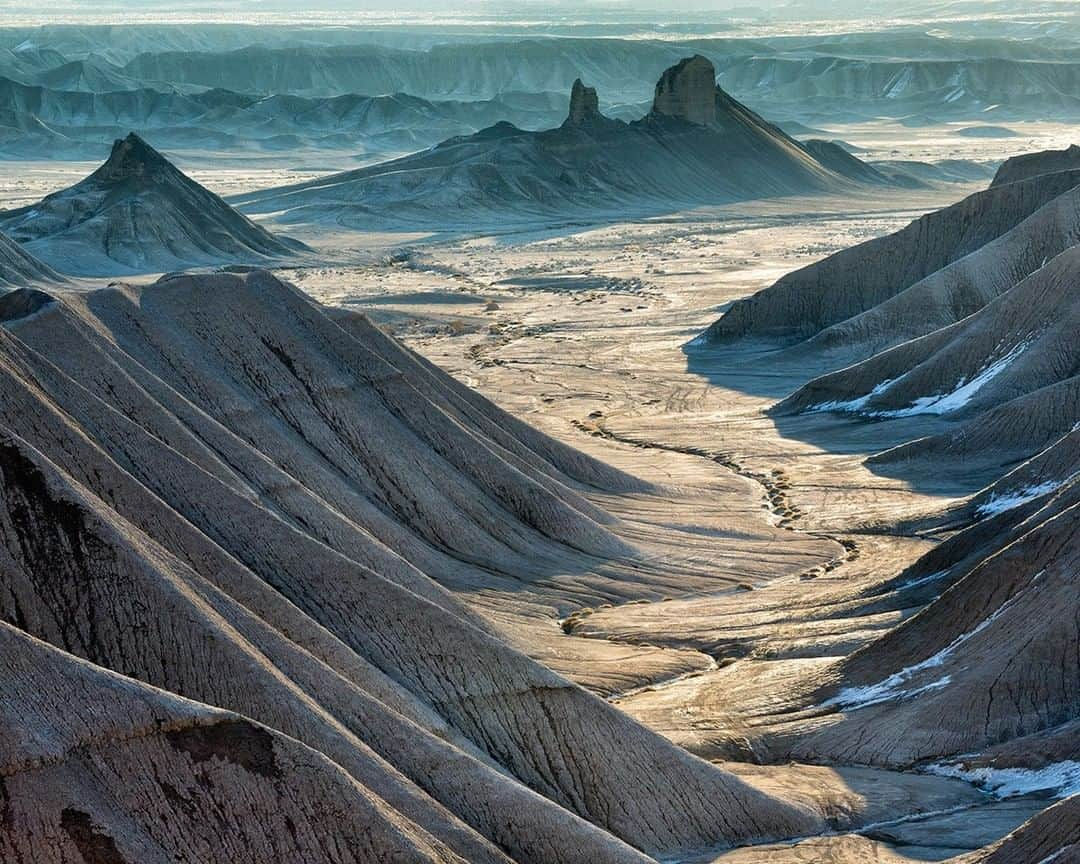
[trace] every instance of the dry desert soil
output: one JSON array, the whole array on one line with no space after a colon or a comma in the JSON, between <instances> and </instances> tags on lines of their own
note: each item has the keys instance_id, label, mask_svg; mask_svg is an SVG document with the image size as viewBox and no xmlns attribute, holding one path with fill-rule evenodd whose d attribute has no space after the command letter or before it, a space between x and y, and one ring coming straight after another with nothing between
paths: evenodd
<instances>
[{"instance_id":1,"label":"dry desert soil","mask_svg":"<svg viewBox=\"0 0 1080 864\"><path fill-rule=\"evenodd\" d=\"M790 270L868 238L896 231L921 213L953 203L965 191L954 187L874 198L790 199L695 211L649 221L441 242L422 237L369 238L364 265L290 270L286 276L320 302L357 310L472 388L555 438L657 486L661 493L596 496L672 574L669 584L651 584L636 597L610 596L567 575L536 583L490 585L466 595L469 602L520 649L596 693L670 740L734 773L754 787L819 813L831 833L804 841L732 850L715 859L722 862L939 861L994 842L1047 806L1045 798L1022 795L1000 800L969 783L906 767L844 765L842 759L776 759L768 750L774 725L783 725L787 699L823 668L861 648L914 613L915 609L850 610L851 601L894 577L942 540L901 527L946 509L982 486L987 477L889 477L871 470L864 458L929 431L927 419L869 424L830 414L773 419L766 410L826 369L806 360L785 363L745 345L697 353L684 347L732 302L770 284Z\"/></svg>"}]
</instances>

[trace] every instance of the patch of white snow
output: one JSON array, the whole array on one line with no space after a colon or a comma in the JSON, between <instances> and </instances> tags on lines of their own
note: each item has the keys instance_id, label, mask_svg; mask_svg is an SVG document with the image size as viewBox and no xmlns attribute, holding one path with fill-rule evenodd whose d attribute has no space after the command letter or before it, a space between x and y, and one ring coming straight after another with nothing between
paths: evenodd
<instances>
[{"instance_id":1,"label":"patch of white snow","mask_svg":"<svg viewBox=\"0 0 1080 864\"><path fill-rule=\"evenodd\" d=\"M976 515L983 517L995 515L1014 508L1054 491L1064 485L1056 481L1048 481L1040 484L1028 486L1003 495L991 495L990 499L976 509Z\"/></svg>"},{"instance_id":2,"label":"patch of white snow","mask_svg":"<svg viewBox=\"0 0 1080 864\"><path fill-rule=\"evenodd\" d=\"M960 647L989 626L1009 609L1021 596L1022 592L1017 592L988 617L970 631L959 636L943 649L926 659L889 676L876 684L845 688L823 704L849 710L855 710L888 701L910 698L921 693L941 689L951 682L950 676L946 675L930 683L909 689L908 685L914 677L927 670L943 666L946 660ZM1033 585L1042 575L1041 571L1031 579Z\"/></svg>"},{"instance_id":3,"label":"patch of white snow","mask_svg":"<svg viewBox=\"0 0 1080 864\"><path fill-rule=\"evenodd\" d=\"M880 411L863 411L868 402L883 392L898 379L889 379L881 382L865 395L851 400L820 403L807 409L807 413L830 412L862 413L866 416L877 418L894 418L928 414L941 415L951 413L964 407L979 390L1005 370L1028 346L1028 341L1017 345L1005 355L987 366L969 381L965 377L959 380L954 390L948 393L918 398L910 406L900 409Z\"/></svg>"},{"instance_id":4,"label":"patch of white snow","mask_svg":"<svg viewBox=\"0 0 1080 864\"><path fill-rule=\"evenodd\" d=\"M928 772L936 775L960 779L977 784L999 798L1006 798L1035 793L1049 793L1061 798L1080 793L1080 761L1066 760L1037 769L1011 768L999 769L988 767L965 769L960 766L940 763L929 766Z\"/></svg>"},{"instance_id":5,"label":"patch of white snow","mask_svg":"<svg viewBox=\"0 0 1080 864\"><path fill-rule=\"evenodd\" d=\"M879 383L870 392L863 396L855 399L843 401L835 400L814 405L807 409L808 413L842 412L857 413L866 405L868 401L885 391L896 379L889 379Z\"/></svg>"},{"instance_id":6,"label":"patch of white snow","mask_svg":"<svg viewBox=\"0 0 1080 864\"><path fill-rule=\"evenodd\" d=\"M961 379L954 390L948 393L918 398L907 408L884 412L876 412L874 416L898 417L925 414L941 415L954 412L964 407L978 391L1004 371L1029 346L1026 341L1016 346L1005 355L987 366L971 380Z\"/></svg>"}]
</instances>

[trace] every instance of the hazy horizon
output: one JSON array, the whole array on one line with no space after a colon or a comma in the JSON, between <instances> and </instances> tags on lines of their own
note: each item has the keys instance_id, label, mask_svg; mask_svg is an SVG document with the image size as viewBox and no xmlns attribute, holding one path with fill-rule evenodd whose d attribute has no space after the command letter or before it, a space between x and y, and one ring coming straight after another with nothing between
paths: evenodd
<instances>
[{"instance_id":1,"label":"hazy horizon","mask_svg":"<svg viewBox=\"0 0 1080 864\"><path fill-rule=\"evenodd\" d=\"M948 3L932 0L910 3L901 9L882 0L766 0L751 4L741 0L675 0L658 9L654 3L551 0L507 2L500 0L411 0L403 5L392 0L232 0L223 3L128 0L95 3L90 0L62 0L44 9L38 4L12 0L0 3L0 27L28 27L59 24L154 25L208 23L339 26L436 26L561 28L605 23L621 33L651 26L692 25L691 34L713 22L723 31L733 24L827 21L841 21L879 29L901 24L978 21L984 30L996 21L1023 22L1034 27L1077 17L1077 4L1064 0L1021 2L1017 0L975 0L963 3Z\"/></svg>"}]
</instances>

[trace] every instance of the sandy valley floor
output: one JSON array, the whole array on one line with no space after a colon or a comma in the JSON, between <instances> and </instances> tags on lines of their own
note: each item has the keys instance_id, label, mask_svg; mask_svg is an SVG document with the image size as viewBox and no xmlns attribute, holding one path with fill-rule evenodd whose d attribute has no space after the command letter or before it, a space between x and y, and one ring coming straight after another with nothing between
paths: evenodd
<instances>
[{"instance_id":1,"label":"sandy valley floor","mask_svg":"<svg viewBox=\"0 0 1080 864\"><path fill-rule=\"evenodd\" d=\"M782 694L815 667L850 652L910 612L833 619L828 609L861 587L894 576L936 540L889 533L896 520L933 511L972 491L970 478L909 481L870 473L861 458L911 436L902 424L854 425L834 419L804 420L781 428L761 411L814 374L814 368L775 368L763 355L687 355L682 348L731 301L768 284L784 272L858 241L899 228L920 213L961 197L967 189L954 187L878 200L774 201L634 223L462 241L389 243L362 266L303 270L290 276L319 300L364 311L442 367L543 430L666 489L662 508L654 497L603 502L662 555L695 573L659 598L579 608L559 621L560 602L538 597L527 615L520 594L495 591L471 599L530 653L595 690L656 730L705 758L717 759L761 787L821 809L838 834L779 849L738 849L721 861L936 861L998 838L1045 804L1016 798L1002 803L957 780L863 768L754 764L755 755L739 746L748 727L782 708Z\"/></svg>"}]
</instances>

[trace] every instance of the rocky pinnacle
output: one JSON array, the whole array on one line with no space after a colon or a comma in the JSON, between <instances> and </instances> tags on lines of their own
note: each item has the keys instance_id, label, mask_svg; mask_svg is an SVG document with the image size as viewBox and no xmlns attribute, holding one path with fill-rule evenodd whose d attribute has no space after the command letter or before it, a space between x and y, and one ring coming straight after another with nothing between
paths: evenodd
<instances>
[{"instance_id":1,"label":"rocky pinnacle","mask_svg":"<svg viewBox=\"0 0 1080 864\"><path fill-rule=\"evenodd\" d=\"M580 125L600 116L597 92L594 88L585 86L580 78L574 81L571 92L568 116L566 122L571 125Z\"/></svg>"},{"instance_id":2,"label":"rocky pinnacle","mask_svg":"<svg viewBox=\"0 0 1080 864\"><path fill-rule=\"evenodd\" d=\"M699 54L680 62L663 73L656 86L653 113L674 117L700 125L710 125L716 121L716 91L715 68L709 60Z\"/></svg>"}]
</instances>

